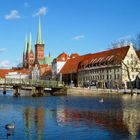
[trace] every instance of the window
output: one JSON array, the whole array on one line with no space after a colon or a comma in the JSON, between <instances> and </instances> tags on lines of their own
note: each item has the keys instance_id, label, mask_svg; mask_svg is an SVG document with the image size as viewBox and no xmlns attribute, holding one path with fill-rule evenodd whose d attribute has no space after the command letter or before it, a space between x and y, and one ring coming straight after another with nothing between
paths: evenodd
<instances>
[{"instance_id":1,"label":"window","mask_svg":"<svg viewBox=\"0 0 140 140\"><path fill-rule=\"evenodd\" d=\"M104 76L103 74L103 78L104 80Z\"/></svg>"},{"instance_id":2,"label":"window","mask_svg":"<svg viewBox=\"0 0 140 140\"><path fill-rule=\"evenodd\" d=\"M134 78L134 75L132 75L132 78Z\"/></svg>"},{"instance_id":3,"label":"window","mask_svg":"<svg viewBox=\"0 0 140 140\"><path fill-rule=\"evenodd\" d=\"M107 79L109 79L109 76L107 74Z\"/></svg>"},{"instance_id":4,"label":"window","mask_svg":"<svg viewBox=\"0 0 140 140\"><path fill-rule=\"evenodd\" d=\"M114 79L116 79L116 73L114 76Z\"/></svg>"},{"instance_id":5,"label":"window","mask_svg":"<svg viewBox=\"0 0 140 140\"><path fill-rule=\"evenodd\" d=\"M127 64L129 65L129 60L127 60Z\"/></svg>"},{"instance_id":6,"label":"window","mask_svg":"<svg viewBox=\"0 0 140 140\"><path fill-rule=\"evenodd\" d=\"M118 73L118 78L119 80L120 76Z\"/></svg>"},{"instance_id":7,"label":"window","mask_svg":"<svg viewBox=\"0 0 140 140\"><path fill-rule=\"evenodd\" d=\"M131 54L131 58L133 58L133 54Z\"/></svg>"}]
</instances>

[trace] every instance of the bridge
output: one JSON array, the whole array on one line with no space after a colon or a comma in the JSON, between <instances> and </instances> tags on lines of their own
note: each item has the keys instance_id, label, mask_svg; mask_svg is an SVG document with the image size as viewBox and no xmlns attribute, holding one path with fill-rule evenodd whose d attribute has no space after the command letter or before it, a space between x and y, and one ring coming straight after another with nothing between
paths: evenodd
<instances>
[{"instance_id":1,"label":"bridge","mask_svg":"<svg viewBox=\"0 0 140 140\"><path fill-rule=\"evenodd\" d=\"M57 93L59 92L66 91L66 89L64 85L61 83L63 82L51 80L45 80L35 79L37 80L31 79L23 79L7 78L0 78L0 87L4 88L3 89L3 93L6 94L6 87L10 86L11 87L14 89L14 96L19 96L20 94L19 90L24 89L24 90L31 89L31 96L43 96L44 94L44 90L47 88L51 89L50 94L53 95L57 92Z\"/></svg>"}]
</instances>

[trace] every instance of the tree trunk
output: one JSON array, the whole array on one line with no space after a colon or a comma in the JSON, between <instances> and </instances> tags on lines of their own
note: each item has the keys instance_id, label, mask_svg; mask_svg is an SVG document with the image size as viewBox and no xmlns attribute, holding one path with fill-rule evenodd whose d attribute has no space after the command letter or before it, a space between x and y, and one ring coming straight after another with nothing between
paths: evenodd
<instances>
[{"instance_id":1,"label":"tree trunk","mask_svg":"<svg viewBox=\"0 0 140 140\"><path fill-rule=\"evenodd\" d=\"M132 97L133 94L133 87L130 75L129 69L127 65L123 62L122 62L126 68L127 73L130 85L130 91L131 89L130 93Z\"/></svg>"}]
</instances>

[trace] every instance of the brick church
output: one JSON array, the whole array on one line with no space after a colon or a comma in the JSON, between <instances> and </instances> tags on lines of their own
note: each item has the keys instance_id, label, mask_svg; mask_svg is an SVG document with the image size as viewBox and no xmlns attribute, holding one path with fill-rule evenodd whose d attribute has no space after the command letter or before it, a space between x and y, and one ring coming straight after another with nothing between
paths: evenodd
<instances>
[{"instance_id":1,"label":"brick church","mask_svg":"<svg viewBox=\"0 0 140 140\"><path fill-rule=\"evenodd\" d=\"M28 40L27 36L26 36L24 49L23 56L23 68L25 68L31 71L33 71L34 68L38 68L39 70L40 76L44 77L51 74L51 67L53 59L50 55L49 53L49 56L45 56L44 54L45 46L44 42L42 38L42 35L41 22L39 17L38 30L38 31L36 43L34 47L36 48L33 51L32 39L31 32Z\"/></svg>"}]
</instances>

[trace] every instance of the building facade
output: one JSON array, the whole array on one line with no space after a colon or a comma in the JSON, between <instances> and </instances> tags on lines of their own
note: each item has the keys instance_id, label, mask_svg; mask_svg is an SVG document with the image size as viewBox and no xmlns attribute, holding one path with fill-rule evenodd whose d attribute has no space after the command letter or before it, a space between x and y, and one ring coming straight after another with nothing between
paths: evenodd
<instances>
[{"instance_id":1,"label":"building facade","mask_svg":"<svg viewBox=\"0 0 140 140\"><path fill-rule=\"evenodd\" d=\"M80 63L78 71L78 82L79 86L84 86L89 84L90 85L94 85L100 88L129 88L129 84L130 80L131 82L135 80L137 75L139 74L138 70L140 69L140 65L139 60L135 51L132 45L128 46L105 51L103 52L96 53L89 56L89 58L85 59Z\"/></svg>"},{"instance_id":2,"label":"building facade","mask_svg":"<svg viewBox=\"0 0 140 140\"><path fill-rule=\"evenodd\" d=\"M77 57L72 59L72 58L68 60L60 72L63 76L64 81L68 84L72 81L75 80L75 85L85 87L91 86L95 86L98 88L129 88L130 86L130 82L133 82L136 78L139 73L140 67L140 61L131 43L129 46L122 47L109 50L92 54L89 54ZM76 78L72 79L74 74Z\"/></svg>"},{"instance_id":3,"label":"building facade","mask_svg":"<svg viewBox=\"0 0 140 140\"><path fill-rule=\"evenodd\" d=\"M61 79L61 75L59 75L60 72L63 67L67 61L70 57L69 55L63 52L64 53L61 53L58 57L53 60L52 65L52 78L55 79Z\"/></svg>"}]
</instances>

